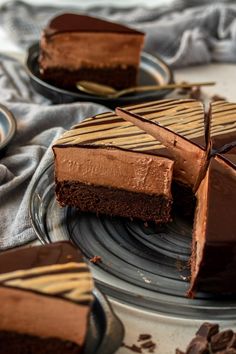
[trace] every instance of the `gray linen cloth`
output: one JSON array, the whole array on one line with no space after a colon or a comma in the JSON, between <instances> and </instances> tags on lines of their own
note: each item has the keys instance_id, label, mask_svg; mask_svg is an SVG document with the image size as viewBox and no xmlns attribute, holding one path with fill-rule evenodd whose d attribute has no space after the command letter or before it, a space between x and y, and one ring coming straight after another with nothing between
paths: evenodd
<instances>
[{"instance_id":1,"label":"gray linen cloth","mask_svg":"<svg viewBox=\"0 0 236 354\"><path fill-rule=\"evenodd\" d=\"M41 7L43 6L34 7L19 1L10 2L3 6L0 12L0 21L6 30L17 43L26 47L34 41L39 39L40 33L50 18L56 14L67 11L75 11L123 23L143 31L147 34L145 45L145 50L152 53L160 55L167 63L173 67L179 67L191 64L207 63L211 61L219 61L236 62L236 2L233 0L229 1L183 0L173 0L172 4L153 8L147 8L139 6L134 8L119 9L112 7L92 7L87 9L81 8Z\"/></svg>"},{"instance_id":2,"label":"gray linen cloth","mask_svg":"<svg viewBox=\"0 0 236 354\"><path fill-rule=\"evenodd\" d=\"M0 55L0 102L8 107L16 117L17 123L17 133L7 150L5 156L0 159L0 250L23 244L34 239L35 235L31 226L28 210L30 192L34 182L48 163L52 158L51 144L63 131L84 118L108 110L104 107L90 103L77 103L61 105L54 105L34 92L30 85L24 66L15 61ZM121 9L117 9L110 7L95 7L80 11L103 18L125 23L147 33L146 50L162 56L168 63L174 67L213 61L236 61L236 3L231 1L220 2L192 1L174 1L171 7L167 6L150 9L142 7ZM50 17L57 13L64 12L66 9L51 7L34 7L19 1L12 1L0 8L0 23L15 42L26 49L30 44L39 39L40 33Z\"/></svg>"},{"instance_id":3,"label":"gray linen cloth","mask_svg":"<svg viewBox=\"0 0 236 354\"><path fill-rule=\"evenodd\" d=\"M64 129L67 129L80 121L84 118L108 110L107 108L93 103L76 103L61 105L50 105L50 102L33 92L29 84L29 80L26 72L23 66L14 60L9 60L0 56L0 91L1 103L7 106L10 111L14 114L17 122L17 132L13 140L10 144L5 154L0 160L0 249L4 249L18 245L21 245L32 240L36 237L31 225L29 214L29 199L33 183L52 159L52 154L51 145L54 140L63 133Z\"/></svg>"}]
</instances>

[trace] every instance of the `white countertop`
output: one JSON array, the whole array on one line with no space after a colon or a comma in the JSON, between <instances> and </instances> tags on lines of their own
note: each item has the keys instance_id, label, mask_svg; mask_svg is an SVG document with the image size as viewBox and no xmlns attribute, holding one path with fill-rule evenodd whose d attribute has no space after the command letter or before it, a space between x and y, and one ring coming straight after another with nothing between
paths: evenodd
<instances>
[{"instance_id":1,"label":"white countertop","mask_svg":"<svg viewBox=\"0 0 236 354\"><path fill-rule=\"evenodd\" d=\"M201 321L193 321L174 318L168 318L137 307L131 307L126 304L122 304L116 301L112 300L113 308L124 324L126 333L124 341L127 345L138 344L137 341L139 334L144 333L152 334L152 340L157 343L157 347L154 353L165 354L174 354L176 346L185 349L186 345L193 336ZM231 101L236 101L236 65L230 64L209 64L211 65L196 66L183 69L179 69L174 71L176 81L215 81L217 85L204 88L204 92L210 96L216 94L224 97ZM19 48L9 41L5 33L0 30L0 51L18 58L24 60L24 52ZM129 354L133 352L123 347L118 350L117 354ZM129 1L130 5L139 3L136 1ZM148 350L143 350L143 353L148 353ZM122 2L127 5L127 0ZM42 4L45 2L41 0L40 3ZM64 3L68 4L68 0ZM154 4L155 0L151 2Z\"/></svg>"}]
</instances>

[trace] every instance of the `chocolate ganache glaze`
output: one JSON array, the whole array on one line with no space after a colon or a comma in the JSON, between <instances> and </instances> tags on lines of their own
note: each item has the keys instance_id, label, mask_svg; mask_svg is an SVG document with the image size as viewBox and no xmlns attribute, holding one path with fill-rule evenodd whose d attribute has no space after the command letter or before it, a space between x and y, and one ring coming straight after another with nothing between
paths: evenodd
<instances>
[{"instance_id":1,"label":"chocolate ganache glaze","mask_svg":"<svg viewBox=\"0 0 236 354\"><path fill-rule=\"evenodd\" d=\"M122 25L117 23L107 21L97 18L89 16L72 13L65 13L52 19L49 23L45 30L45 34L48 36L54 35L60 33L81 31L82 32L108 32L128 34L143 35L143 33L128 27Z\"/></svg>"}]
</instances>

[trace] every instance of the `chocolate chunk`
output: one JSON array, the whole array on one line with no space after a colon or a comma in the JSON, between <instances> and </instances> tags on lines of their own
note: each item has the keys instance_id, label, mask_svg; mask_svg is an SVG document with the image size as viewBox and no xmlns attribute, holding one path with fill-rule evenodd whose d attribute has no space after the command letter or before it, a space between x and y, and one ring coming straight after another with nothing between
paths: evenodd
<instances>
[{"instance_id":1,"label":"chocolate chunk","mask_svg":"<svg viewBox=\"0 0 236 354\"><path fill-rule=\"evenodd\" d=\"M208 354L210 353L209 350L208 342L206 338L200 336L196 336L190 343L187 348L186 353L187 354Z\"/></svg>"},{"instance_id":2,"label":"chocolate chunk","mask_svg":"<svg viewBox=\"0 0 236 354\"><path fill-rule=\"evenodd\" d=\"M138 339L138 343L139 341L143 341L151 339L152 336L149 334L140 334Z\"/></svg>"},{"instance_id":3,"label":"chocolate chunk","mask_svg":"<svg viewBox=\"0 0 236 354\"><path fill-rule=\"evenodd\" d=\"M196 333L196 335L202 336L208 340L214 335L218 333L219 331L219 326L218 324L214 324L205 322L206 323L203 323Z\"/></svg>"},{"instance_id":4,"label":"chocolate chunk","mask_svg":"<svg viewBox=\"0 0 236 354\"><path fill-rule=\"evenodd\" d=\"M236 333L234 333L232 338L227 347L228 348L235 348L236 350Z\"/></svg>"},{"instance_id":5,"label":"chocolate chunk","mask_svg":"<svg viewBox=\"0 0 236 354\"><path fill-rule=\"evenodd\" d=\"M198 87L194 86L193 88L192 86L189 97L193 99L200 100L201 96L201 91L200 87Z\"/></svg>"},{"instance_id":6,"label":"chocolate chunk","mask_svg":"<svg viewBox=\"0 0 236 354\"><path fill-rule=\"evenodd\" d=\"M94 257L90 258L90 262L94 264L98 264L98 263L102 262L102 260L101 256L99 256L95 255Z\"/></svg>"},{"instance_id":7,"label":"chocolate chunk","mask_svg":"<svg viewBox=\"0 0 236 354\"><path fill-rule=\"evenodd\" d=\"M227 348L232 339L234 334L232 330L226 330L221 332L220 332L211 337L211 348L212 352L222 351L223 350Z\"/></svg>"},{"instance_id":8,"label":"chocolate chunk","mask_svg":"<svg viewBox=\"0 0 236 354\"><path fill-rule=\"evenodd\" d=\"M212 96L211 100L212 102L219 101L225 101L226 99L226 98L216 94Z\"/></svg>"}]
</instances>

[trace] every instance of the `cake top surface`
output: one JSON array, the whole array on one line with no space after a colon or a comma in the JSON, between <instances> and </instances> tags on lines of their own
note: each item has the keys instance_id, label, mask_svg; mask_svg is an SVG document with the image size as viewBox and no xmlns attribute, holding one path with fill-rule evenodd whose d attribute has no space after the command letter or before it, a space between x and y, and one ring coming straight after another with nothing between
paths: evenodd
<instances>
[{"instance_id":1,"label":"cake top surface","mask_svg":"<svg viewBox=\"0 0 236 354\"><path fill-rule=\"evenodd\" d=\"M118 115L111 112L107 112L85 120L77 125L73 127L54 143L54 145L71 145L110 146L119 147L124 149L151 153L164 148L162 144L153 137L132 123L126 121ZM170 129L174 132L195 141L204 147L205 143L204 117L203 110L201 103L193 100L164 100L127 107L136 113L137 112L147 119L157 122Z\"/></svg>"},{"instance_id":2,"label":"cake top surface","mask_svg":"<svg viewBox=\"0 0 236 354\"><path fill-rule=\"evenodd\" d=\"M120 24L116 23L85 15L82 15L74 13L64 13L53 18L49 23L45 30L46 35L54 35L59 33L68 32L103 32L118 33L127 34L140 35L144 36L143 32L136 31L136 30Z\"/></svg>"},{"instance_id":3,"label":"cake top surface","mask_svg":"<svg viewBox=\"0 0 236 354\"><path fill-rule=\"evenodd\" d=\"M211 104L211 112L210 133L212 141L212 147L216 150L223 147L224 145L229 144L236 141L236 103L232 103L224 101L218 101Z\"/></svg>"},{"instance_id":4,"label":"cake top surface","mask_svg":"<svg viewBox=\"0 0 236 354\"><path fill-rule=\"evenodd\" d=\"M69 242L58 242L49 245L39 246L9 251L5 252L0 255L0 286L7 287L11 287L24 290L28 290L45 295L55 296L78 303L86 304L92 300L92 296L93 282L91 274L88 267L82 258L80 251Z\"/></svg>"}]
</instances>

